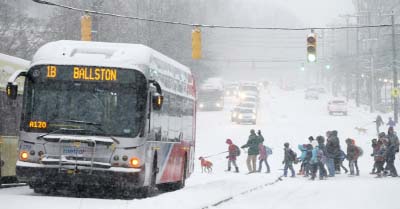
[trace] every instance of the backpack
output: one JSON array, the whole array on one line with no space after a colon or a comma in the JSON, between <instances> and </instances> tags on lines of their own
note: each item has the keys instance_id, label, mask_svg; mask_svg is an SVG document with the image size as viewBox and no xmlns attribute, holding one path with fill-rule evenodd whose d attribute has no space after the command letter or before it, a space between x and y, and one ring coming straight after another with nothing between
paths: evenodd
<instances>
[{"instance_id":1,"label":"backpack","mask_svg":"<svg viewBox=\"0 0 400 209\"><path fill-rule=\"evenodd\" d=\"M234 145L235 149L235 156L240 156L241 152L241 151L237 145Z\"/></svg>"},{"instance_id":2,"label":"backpack","mask_svg":"<svg viewBox=\"0 0 400 209\"><path fill-rule=\"evenodd\" d=\"M273 153L271 148L267 146L265 146L267 155L272 155Z\"/></svg>"},{"instance_id":3,"label":"backpack","mask_svg":"<svg viewBox=\"0 0 400 209\"><path fill-rule=\"evenodd\" d=\"M297 153L290 149L288 152L289 156L289 160L296 162L297 162Z\"/></svg>"},{"instance_id":4,"label":"backpack","mask_svg":"<svg viewBox=\"0 0 400 209\"><path fill-rule=\"evenodd\" d=\"M318 148L317 155L317 159L319 162L323 162L324 158L324 154L323 150Z\"/></svg>"},{"instance_id":5,"label":"backpack","mask_svg":"<svg viewBox=\"0 0 400 209\"><path fill-rule=\"evenodd\" d=\"M357 146L356 146L358 153L358 157L361 157L363 155L363 151L361 147Z\"/></svg>"}]
</instances>

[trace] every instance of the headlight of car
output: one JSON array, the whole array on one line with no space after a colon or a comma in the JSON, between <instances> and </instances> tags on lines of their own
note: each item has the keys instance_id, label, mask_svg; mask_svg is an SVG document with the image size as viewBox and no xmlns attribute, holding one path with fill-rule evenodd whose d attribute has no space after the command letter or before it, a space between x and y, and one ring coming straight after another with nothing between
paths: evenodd
<instances>
[{"instance_id":1,"label":"headlight of car","mask_svg":"<svg viewBox=\"0 0 400 209\"><path fill-rule=\"evenodd\" d=\"M254 113L252 116L252 119L256 119L256 115Z\"/></svg>"},{"instance_id":2,"label":"headlight of car","mask_svg":"<svg viewBox=\"0 0 400 209\"><path fill-rule=\"evenodd\" d=\"M241 114L239 114L238 118L241 119L243 118L243 115Z\"/></svg>"},{"instance_id":3,"label":"headlight of car","mask_svg":"<svg viewBox=\"0 0 400 209\"><path fill-rule=\"evenodd\" d=\"M221 104L219 103L214 104L218 107L221 107Z\"/></svg>"},{"instance_id":4,"label":"headlight of car","mask_svg":"<svg viewBox=\"0 0 400 209\"><path fill-rule=\"evenodd\" d=\"M237 113L235 112L231 115L235 118L237 117Z\"/></svg>"},{"instance_id":5,"label":"headlight of car","mask_svg":"<svg viewBox=\"0 0 400 209\"><path fill-rule=\"evenodd\" d=\"M200 103L199 106L201 108L205 107L204 106L204 104Z\"/></svg>"}]
</instances>

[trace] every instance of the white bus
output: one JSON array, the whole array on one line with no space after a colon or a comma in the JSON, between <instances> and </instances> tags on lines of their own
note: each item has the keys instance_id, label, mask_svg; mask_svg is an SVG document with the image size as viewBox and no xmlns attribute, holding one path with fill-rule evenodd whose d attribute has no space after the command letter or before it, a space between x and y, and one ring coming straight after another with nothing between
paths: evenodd
<instances>
[{"instance_id":1,"label":"white bus","mask_svg":"<svg viewBox=\"0 0 400 209\"><path fill-rule=\"evenodd\" d=\"M96 193L106 191L127 195L150 195L155 188L169 190L183 188L186 179L193 171L195 140L195 126L196 106L194 81L189 68L144 45L73 41L59 41L46 44L36 52L28 70L16 72L9 80L7 86L7 93L10 98L15 98L17 86L15 79L21 76L25 77L19 145L19 155L16 172L19 179L27 182L37 193L50 193L59 189L72 189L79 192L94 189ZM105 187L99 191L98 187Z\"/></svg>"}]
</instances>

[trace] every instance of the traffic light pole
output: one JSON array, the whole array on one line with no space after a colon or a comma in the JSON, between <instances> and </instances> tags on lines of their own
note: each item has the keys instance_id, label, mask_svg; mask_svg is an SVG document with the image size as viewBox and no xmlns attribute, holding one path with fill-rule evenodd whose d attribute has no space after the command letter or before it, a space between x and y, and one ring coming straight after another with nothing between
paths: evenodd
<instances>
[{"instance_id":1,"label":"traffic light pole","mask_svg":"<svg viewBox=\"0 0 400 209\"><path fill-rule=\"evenodd\" d=\"M391 17L392 29L392 52L393 58L392 62L393 80L393 88L397 88L398 86L398 75L396 65L397 52L396 51L396 44L395 35L396 37L395 30L395 17L393 13L392 13ZM394 121L397 122L398 122L398 104L398 98L396 95L393 99Z\"/></svg>"}]
</instances>

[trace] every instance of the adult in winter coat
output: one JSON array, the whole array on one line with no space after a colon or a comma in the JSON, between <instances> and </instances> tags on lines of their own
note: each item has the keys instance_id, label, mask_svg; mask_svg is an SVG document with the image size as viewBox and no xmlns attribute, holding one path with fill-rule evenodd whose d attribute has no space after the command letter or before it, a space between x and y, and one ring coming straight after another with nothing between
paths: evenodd
<instances>
[{"instance_id":1,"label":"adult in winter coat","mask_svg":"<svg viewBox=\"0 0 400 209\"><path fill-rule=\"evenodd\" d=\"M314 180L316 176L316 172L319 171L319 179L322 180L326 175L326 171L324 167L324 163L325 157L323 151L317 142L312 142L313 145L312 156L310 160L311 170L311 180Z\"/></svg>"},{"instance_id":2,"label":"adult in winter coat","mask_svg":"<svg viewBox=\"0 0 400 209\"><path fill-rule=\"evenodd\" d=\"M334 177L335 176L335 172L337 169L340 170L340 164L339 166L340 160L340 144L339 139L337 135L337 131L334 130L334 131L329 132L329 133L326 146L326 151L327 163L329 175L330 177Z\"/></svg>"},{"instance_id":3,"label":"adult in winter coat","mask_svg":"<svg viewBox=\"0 0 400 209\"><path fill-rule=\"evenodd\" d=\"M295 172L293 166L294 161L295 163L296 157L296 156L292 149L289 147L289 143L285 142L287 143L284 143L284 159L282 163L283 165L284 163L284 177L287 177L287 170L290 169L292 175L291 176L291 177L295 177Z\"/></svg>"},{"instance_id":4,"label":"adult in winter coat","mask_svg":"<svg viewBox=\"0 0 400 209\"><path fill-rule=\"evenodd\" d=\"M375 118L377 119L373 122L376 124L376 129L378 136L380 132L380 126L384 125L384 122L381 116L379 115Z\"/></svg>"},{"instance_id":5,"label":"adult in winter coat","mask_svg":"<svg viewBox=\"0 0 400 209\"><path fill-rule=\"evenodd\" d=\"M350 174L351 175L359 175L359 171L357 161L360 153L358 148L355 144L353 139L348 138L345 142L346 142L347 146L347 158L349 162ZM354 166L356 169L356 174L354 171Z\"/></svg>"},{"instance_id":6,"label":"adult in winter coat","mask_svg":"<svg viewBox=\"0 0 400 209\"><path fill-rule=\"evenodd\" d=\"M267 170L267 173L270 173L270 167L267 160L268 156L267 149L266 151L266 146L261 143L259 145L259 163L258 172L261 172L262 168L262 163L264 162L266 166Z\"/></svg>"},{"instance_id":7,"label":"adult in winter coat","mask_svg":"<svg viewBox=\"0 0 400 209\"><path fill-rule=\"evenodd\" d=\"M228 167L227 171L231 171L231 165L232 163L235 168L235 172L239 173L239 169L236 163L237 155L237 146L233 144L232 140L231 139L227 139L226 142L229 146L228 147L228 156L226 157L228 160Z\"/></svg>"},{"instance_id":8,"label":"adult in winter coat","mask_svg":"<svg viewBox=\"0 0 400 209\"><path fill-rule=\"evenodd\" d=\"M251 129L250 131L250 135L246 144L240 147L243 148L248 148L248 154L247 161L246 161L249 172L250 173L256 172L257 171L256 166L257 155L259 154L259 147L258 147L260 143L259 137L256 135L254 129Z\"/></svg>"},{"instance_id":9,"label":"adult in winter coat","mask_svg":"<svg viewBox=\"0 0 400 209\"><path fill-rule=\"evenodd\" d=\"M386 153L386 170L389 170L391 175L391 176L396 177L398 176L396 168L394 163L395 161L395 156L398 151L399 153L399 141L398 137L394 134L393 127L390 127L387 136L388 140L386 144L387 148Z\"/></svg>"},{"instance_id":10,"label":"adult in winter coat","mask_svg":"<svg viewBox=\"0 0 400 209\"><path fill-rule=\"evenodd\" d=\"M257 133L257 135L259 139L259 143L263 143L264 142L264 138L260 130L258 130Z\"/></svg>"},{"instance_id":11,"label":"adult in winter coat","mask_svg":"<svg viewBox=\"0 0 400 209\"><path fill-rule=\"evenodd\" d=\"M396 150L394 151L399 152L399 140L397 136L394 131L393 127L389 127L388 130L387 139L388 139L390 144L392 144L395 148Z\"/></svg>"}]
</instances>

